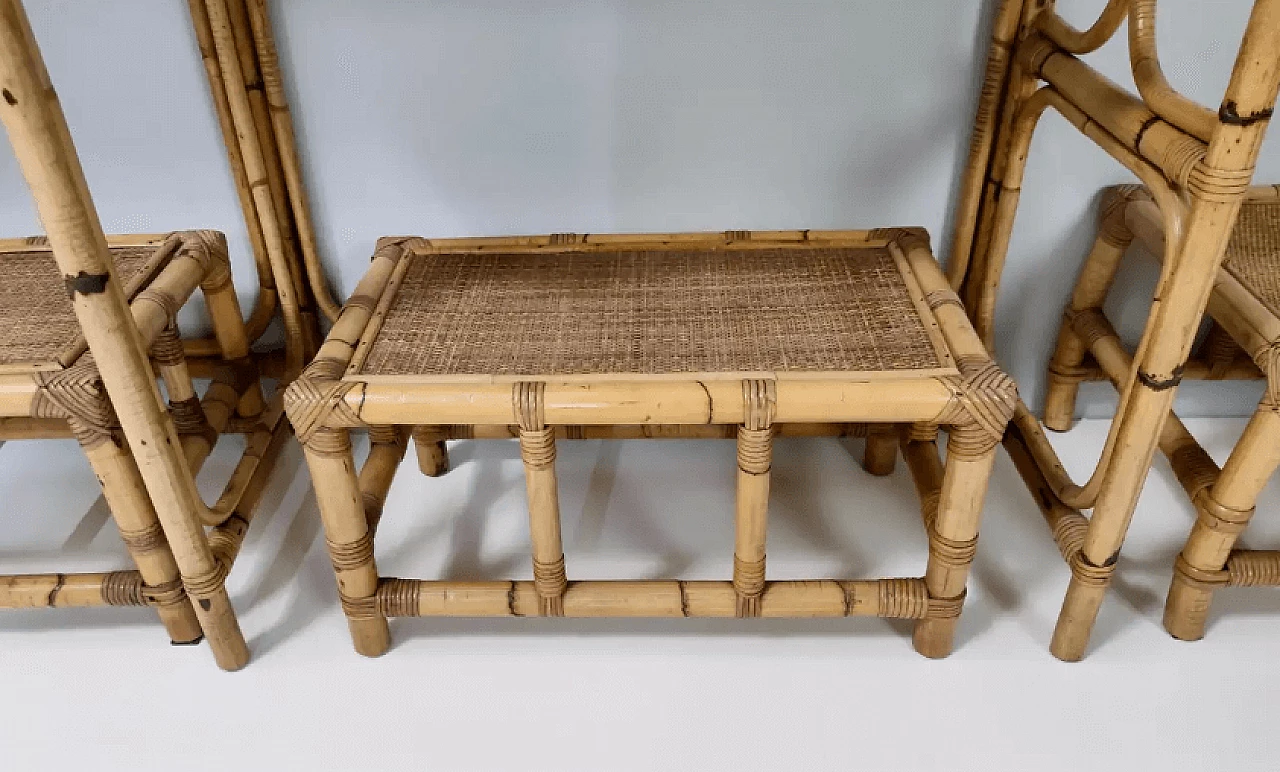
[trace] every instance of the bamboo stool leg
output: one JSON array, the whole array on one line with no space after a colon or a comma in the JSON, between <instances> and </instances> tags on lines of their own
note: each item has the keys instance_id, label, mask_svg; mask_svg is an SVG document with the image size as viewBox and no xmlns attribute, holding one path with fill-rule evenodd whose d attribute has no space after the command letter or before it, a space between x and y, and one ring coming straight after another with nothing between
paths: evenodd
<instances>
[{"instance_id":1,"label":"bamboo stool leg","mask_svg":"<svg viewBox=\"0 0 1280 772\"><path fill-rule=\"evenodd\" d=\"M520 448L525 470L529 514L535 589L538 595L540 613L544 616L564 616L563 598L567 584L562 542L557 483L555 473L555 431L545 426L543 406L544 383L539 382L522 382L513 385L513 402L520 429Z\"/></svg>"},{"instance_id":2,"label":"bamboo stool leg","mask_svg":"<svg viewBox=\"0 0 1280 772\"><path fill-rule=\"evenodd\" d=\"M866 471L872 475L885 476L892 474L896 462L898 446L898 428L890 423L889 425L873 425L868 428L865 447L863 464Z\"/></svg>"},{"instance_id":3,"label":"bamboo stool leg","mask_svg":"<svg viewBox=\"0 0 1280 772\"><path fill-rule=\"evenodd\" d=\"M354 465L348 430L321 428L308 437L303 446L326 534L326 542L336 577L341 604L346 615L355 648L362 655L376 657L386 652L390 644L388 623L375 601L379 577L374 557L373 538L365 513Z\"/></svg>"},{"instance_id":4,"label":"bamboo stool leg","mask_svg":"<svg viewBox=\"0 0 1280 772\"><path fill-rule=\"evenodd\" d=\"M438 477L444 475L449 469L449 463L447 447L445 440L447 435L442 427L416 426L412 432L419 468L423 475L430 477Z\"/></svg>"},{"instance_id":5,"label":"bamboo stool leg","mask_svg":"<svg viewBox=\"0 0 1280 772\"><path fill-rule=\"evenodd\" d=\"M236 412L239 416L249 418L259 416L265 407L259 368L251 356L249 335L232 279L229 254L224 235L213 231L197 231L191 237L201 239L211 258L211 267L201 284L201 290L223 361L241 373L240 380L250 385L239 401Z\"/></svg>"},{"instance_id":6,"label":"bamboo stool leg","mask_svg":"<svg viewBox=\"0 0 1280 772\"><path fill-rule=\"evenodd\" d=\"M1120 262L1135 236L1125 223L1125 215L1129 202L1142 194L1140 186L1115 186L1106 192L1100 209L1098 237L1083 266L1066 314L1061 324L1058 340L1048 368L1048 380L1043 419L1044 426L1056 432L1070 429L1074 417L1076 398L1083 375L1081 366L1087 353L1087 344L1073 328L1072 319L1076 313L1101 308L1112 285Z\"/></svg>"},{"instance_id":7,"label":"bamboo stool leg","mask_svg":"<svg viewBox=\"0 0 1280 772\"><path fill-rule=\"evenodd\" d=\"M733 585L736 596L736 616L741 617L758 617L765 584L767 518L772 450L774 408L776 404L776 382L767 380L746 380L742 383L745 420L738 430L737 451L738 462L734 567Z\"/></svg>"},{"instance_id":8,"label":"bamboo stool leg","mask_svg":"<svg viewBox=\"0 0 1280 772\"><path fill-rule=\"evenodd\" d=\"M203 637L200 625L182 583L179 571L133 458L119 443L119 439L90 428L75 419L71 419L73 430L100 483L111 514L142 578L144 597L154 606L174 644L197 644Z\"/></svg>"},{"instance_id":9,"label":"bamboo stool leg","mask_svg":"<svg viewBox=\"0 0 1280 772\"><path fill-rule=\"evenodd\" d=\"M914 648L922 655L931 658L944 658L953 650L954 634L965 598L967 578L975 554L982 507L998 444L988 431L974 427L957 427L950 429L944 473L936 517L932 523L926 523L929 531L929 555L925 581L929 597L929 615L917 622L913 635Z\"/></svg>"},{"instance_id":10,"label":"bamboo stool leg","mask_svg":"<svg viewBox=\"0 0 1280 772\"><path fill-rule=\"evenodd\" d=\"M1215 590L1228 582L1223 569L1238 538L1252 517L1257 496L1280 464L1280 408L1267 397L1259 406L1212 487L1202 491L1196 500L1197 520L1177 561L1165 608L1164 625L1171 635L1182 640L1197 640L1203 636L1209 607Z\"/></svg>"},{"instance_id":11,"label":"bamboo stool leg","mask_svg":"<svg viewBox=\"0 0 1280 772\"><path fill-rule=\"evenodd\" d=\"M375 426L369 428L370 451L358 475L358 484L362 498L365 516L370 532L375 534L382 516L387 492L405 453L407 442L405 428L396 426Z\"/></svg>"},{"instance_id":12,"label":"bamboo stool leg","mask_svg":"<svg viewBox=\"0 0 1280 772\"><path fill-rule=\"evenodd\" d=\"M0 113L47 232L59 268L65 276L81 277L84 286L73 285L73 307L100 371L180 569L188 593L198 602L195 610L219 666L233 670L245 665L249 653L224 586L225 568L214 560L199 519L203 504L179 451L179 439L160 403L158 391L129 308L112 269L106 243L63 114L20 3L15 0L0 0L0 84L6 96L0 103Z\"/></svg>"}]
</instances>

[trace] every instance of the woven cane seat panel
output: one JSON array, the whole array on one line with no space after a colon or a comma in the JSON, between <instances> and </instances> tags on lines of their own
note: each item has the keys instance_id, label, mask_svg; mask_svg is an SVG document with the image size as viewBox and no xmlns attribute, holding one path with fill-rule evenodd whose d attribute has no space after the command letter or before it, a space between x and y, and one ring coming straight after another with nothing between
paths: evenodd
<instances>
[{"instance_id":1,"label":"woven cane seat panel","mask_svg":"<svg viewBox=\"0 0 1280 772\"><path fill-rule=\"evenodd\" d=\"M1224 263L1225 269L1231 274L1273 314L1280 318L1280 201L1245 201L1229 243Z\"/></svg>"},{"instance_id":2,"label":"woven cane seat panel","mask_svg":"<svg viewBox=\"0 0 1280 772\"><path fill-rule=\"evenodd\" d=\"M779 375L935 373L952 365L926 327L934 324L900 261L885 247L807 247L740 250L686 249L543 253L412 254L359 373L360 379L415 376L415 380L585 376L672 377L766 373Z\"/></svg>"},{"instance_id":3,"label":"woven cane seat panel","mask_svg":"<svg viewBox=\"0 0 1280 772\"><path fill-rule=\"evenodd\" d=\"M36 369L63 367L78 354L82 344L81 332L60 271L51 252L46 249L0 252L0 368L20 366ZM128 288L141 283L156 251L156 246L112 247L111 252L119 280Z\"/></svg>"}]
</instances>

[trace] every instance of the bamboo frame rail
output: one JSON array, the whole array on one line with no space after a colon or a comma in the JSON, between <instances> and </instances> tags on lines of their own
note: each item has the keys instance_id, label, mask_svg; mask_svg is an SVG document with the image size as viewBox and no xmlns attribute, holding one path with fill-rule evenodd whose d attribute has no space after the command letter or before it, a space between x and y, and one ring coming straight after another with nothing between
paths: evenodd
<instances>
[{"instance_id":1,"label":"bamboo frame rail","mask_svg":"<svg viewBox=\"0 0 1280 772\"><path fill-rule=\"evenodd\" d=\"M111 245L155 244L155 237L104 237L59 104L19 0L0 0L0 114L49 237L22 241L22 250L49 249L65 280L88 355L74 356L30 372L0 372L0 430L22 437L55 435L59 421L79 440L102 483L105 497L139 570L105 574L24 576L0 578L0 607L111 605L155 606L175 642L197 641L203 632L220 667L231 670L244 666L249 653L223 584L287 431L279 394L265 400L232 283L224 238L212 232L173 233L155 247L154 272L125 293L110 254ZM211 360L213 380L202 398L197 395L175 321L177 311L198 286L203 291L213 323L216 360ZM208 511L195 489L194 476L234 415L249 432L248 448L218 504ZM164 410L149 357L166 386L171 404ZM216 526L207 535L201 520Z\"/></svg>"},{"instance_id":2,"label":"bamboo frame rail","mask_svg":"<svg viewBox=\"0 0 1280 772\"><path fill-rule=\"evenodd\" d=\"M286 409L307 455L341 599L357 652L376 657L389 647L388 616L610 616L837 617L867 615L915 619L914 647L929 658L949 654L976 542L981 505L998 441L1017 401L1012 383L993 367L929 248L926 234L917 230L830 232L743 232L630 236L560 234L544 237L446 240L382 239L371 265L313 362L286 392ZM438 377L374 369L381 336L398 314L415 314L414 295L401 296L407 275L426 260L499 252L535 256L702 250L749 254L749 250L847 248L887 249L924 324L920 333L936 350L942 369L804 374L741 372L710 373L619 372L581 375ZM560 531L555 458L559 438L678 437L737 438L738 476L733 576L730 581L583 582L569 579ZM765 530L773 438L777 433L867 435L866 467L878 475L892 470L899 444L921 499L921 513L931 543L927 570L919 579L783 582L766 579ZM518 437L525 467L534 581L452 582L379 577L373 549L387 491L413 435L422 472L435 476L448 470L444 440L457 437ZM347 434L351 428L369 428L372 446L368 458L357 472ZM939 424L949 430L946 465L935 447Z\"/></svg>"},{"instance_id":3,"label":"bamboo frame rail","mask_svg":"<svg viewBox=\"0 0 1280 772\"><path fill-rule=\"evenodd\" d=\"M1002 89L1001 119L994 140L986 136L985 117L974 130L995 148L983 168L981 157L971 156L962 191L961 212L978 211L975 222L962 222L957 234L964 277L961 288L978 333L990 348L998 291L1032 134L1041 113L1050 106L1142 181L1154 201L1167 240L1162 274L1141 342L1129 363L1090 310L1101 305L1124 247L1124 236L1105 226L1074 294L1052 368L1059 393L1068 381L1104 375L1117 384L1121 400L1100 462L1091 480L1081 487L1070 480L1031 412L1020 403L1005 443L1050 525L1073 574L1050 648L1059 659L1081 659L1156 446L1194 456L1178 423L1166 423L1176 386L1187 373L1193 340L1225 252L1227 240L1251 180L1258 150L1280 85L1280 1L1256 0L1221 107L1215 114L1177 95L1162 78L1154 44L1155 4L1147 0L1110 1L1089 31L1081 34L1057 17L1054 2L1005 0L997 22L1003 31L1020 5L1019 31ZM1141 97L1126 93L1075 56L1090 51L1116 30L1122 9L1128 15L1131 63ZM1051 398L1046 415L1052 425L1062 425L1070 405L1059 396ZM1239 366L1220 355L1207 373ZM1205 478L1184 469L1184 485ZM1097 366L1082 361L1091 353ZM970 181L985 176L984 186ZM1088 519L1079 510L1092 508Z\"/></svg>"}]
</instances>

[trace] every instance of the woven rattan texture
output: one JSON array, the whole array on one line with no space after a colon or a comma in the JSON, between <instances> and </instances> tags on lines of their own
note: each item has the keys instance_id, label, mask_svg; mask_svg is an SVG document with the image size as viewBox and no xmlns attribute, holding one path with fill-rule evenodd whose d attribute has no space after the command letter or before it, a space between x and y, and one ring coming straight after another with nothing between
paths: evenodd
<instances>
[{"instance_id":1,"label":"woven rattan texture","mask_svg":"<svg viewBox=\"0 0 1280 772\"><path fill-rule=\"evenodd\" d=\"M76 346L81 336L79 326L61 274L51 253L47 250L0 252L0 365L27 364L40 365L55 364L61 355ZM130 285L145 267L156 250L155 246L117 247L111 249L119 279L123 285Z\"/></svg>"},{"instance_id":2,"label":"woven rattan texture","mask_svg":"<svg viewBox=\"0 0 1280 772\"><path fill-rule=\"evenodd\" d=\"M1275 315L1280 318L1280 201L1246 201L1243 205L1229 244L1224 264L1225 268Z\"/></svg>"},{"instance_id":3,"label":"woven rattan texture","mask_svg":"<svg viewBox=\"0 0 1280 772\"><path fill-rule=\"evenodd\" d=\"M451 254L414 256L362 370L367 376L545 376L605 374L640 375L758 372L797 373L919 371L943 367L897 263L886 248L739 249L735 250L632 250L546 254Z\"/></svg>"}]
</instances>

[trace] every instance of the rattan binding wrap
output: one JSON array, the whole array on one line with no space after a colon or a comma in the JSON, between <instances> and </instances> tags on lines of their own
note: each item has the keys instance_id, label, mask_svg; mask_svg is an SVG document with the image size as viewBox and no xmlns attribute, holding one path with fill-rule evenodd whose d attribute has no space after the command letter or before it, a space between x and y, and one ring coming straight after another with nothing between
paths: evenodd
<instances>
[{"instance_id":1,"label":"rattan binding wrap","mask_svg":"<svg viewBox=\"0 0 1280 772\"><path fill-rule=\"evenodd\" d=\"M726 250L631 250L603 253L480 253L413 256L360 375L362 379L413 374L418 380L470 376L506 378L600 374L645 376L762 373L793 374L934 371L947 367L932 344L901 270L884 247Z\"/></svg>"}]
</instances>

